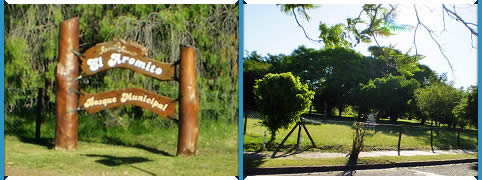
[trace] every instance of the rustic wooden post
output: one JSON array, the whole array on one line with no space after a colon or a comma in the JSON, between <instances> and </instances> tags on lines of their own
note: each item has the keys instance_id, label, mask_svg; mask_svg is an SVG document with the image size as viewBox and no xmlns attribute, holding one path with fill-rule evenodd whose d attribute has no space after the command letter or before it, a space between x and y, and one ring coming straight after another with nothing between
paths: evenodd
<instances>
[{"instance_id":1,"label":"rustic wooden post","mask_svg":"<svg viewBox=\"0 0 482 180\"><path fill-rule=\"evenodd\" d=\"M178 136L178 144L177 155L184 156L188 156L195 155L197 147L197 141L199 134L198 121L197 116L199 108L199 101L196 88L196 75L195 52L193 48L185 46L181 46L180 77L179 87L180 103L179 109L180 109L179 117L180 117Z\"/></svg>"},{"instance_id":2,"label":"rustic wooden post","mask_svg":"<svg viewBox=\"0 0 482 180\"><path fill-rule=\"evenodd\" d=\"M77 147L77 140L78 138L77 133L78 123L77 103L78 95L74 92L78 90L78 81L74 80L79 75L79 64L77 56L72 51L79 51L79 19L76 17L64 21L60 24L59 39L59 63L56 70L56 80L57 84L56 95L56 126L55 149L58 150L75 150Z\"/></svg>"}]
</instances>

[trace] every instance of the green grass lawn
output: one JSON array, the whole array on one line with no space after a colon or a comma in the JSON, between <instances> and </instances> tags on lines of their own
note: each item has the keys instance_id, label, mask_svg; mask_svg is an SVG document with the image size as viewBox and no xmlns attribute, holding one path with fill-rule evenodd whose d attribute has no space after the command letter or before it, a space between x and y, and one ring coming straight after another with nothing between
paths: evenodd
<instances>
[{"instance_id":1,"label":"green grass lawn","mask_svg":"<svg viewBox=\"0 0 482 180\"><path fill-rule=\"evenodd\" d=\"M330 121L319 124L308 124L306 125L318 148L310 149L316 151L341 152L347 152L351 149L353 132L351 123L345 121L339 122ZM368 131L365 141L365 147L364 151L383 150L396 150L398 143L399 128L386 126L378 126ZM426 129L412 128L405 128L402 136L401 145L401 149L408 150L412 149L423 150L431 149L430 142L430 130ZM260 124L260 119L248 118L247 131L244 137L244 151L261 151L263 145L264 131L266 131L268 136L267 138L268 142L270 138L270 132ZM441 129L438 133L434 132L434 136L433 145L435 149L452 149L456 148L456 130L446 129ZM460 148L477 149L477 132L472 130L466 130L461 133L460 138ZM287 129L282 129L278 131L276 140L274 144L267 149L272 152L294 126L294 124ZM283 146L282 151L287 151L295 147L298 129L288 139ZM306 134L303 131L302 142L303 148L309 148L311 144ZM404 120L407 121L415 121L413 120Z\"/></svg>"},{"instance_id":2,"label":"green grass lawn","mask_svg":"<svg viewBox=\"0 0 482 180\"><path fill-rule=\"evenodd\" d=\"M218 175L233 176L238 175L238 136L237 125L233 124L201 124L198 145L198 154L194 157L175 157L177 146L177 128L166 128L154 132L138 134L139 135L110 136L106 140L109 144L85 141L79 141L78 150L71 152L56 151L52 149L54 140L50 138L43 138L40 142L28 137L5 136L5 175L9 176L18 175L87 175L91 176L104 175L159 175Z\"/></svg>"},{"instance_id":3,"label":"green grass lawn","mask_svg":"<svg viewBox=\"0 0 482 180\"><path fill-rule=\"evenodd\" d=\"M246 158L243 160L244 168L267 167L285 167L318 166L331 166L346 165L348 158L335 158L317 159L313 158L295 159L254 159ZM442 155L432 155L410 156L394 156L372 157L360 157L358 160L358 164L385 164L407 162L431 161L434 160L447 160L468 159L477 158L477 154L446 154Z\"/></svg>"}]
</instances>

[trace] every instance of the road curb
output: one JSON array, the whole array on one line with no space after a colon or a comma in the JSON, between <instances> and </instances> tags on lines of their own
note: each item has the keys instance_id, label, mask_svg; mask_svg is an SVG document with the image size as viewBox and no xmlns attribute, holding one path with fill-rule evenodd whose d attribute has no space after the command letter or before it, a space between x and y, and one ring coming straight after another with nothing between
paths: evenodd
<instances>
[{"instance_id":1,"label":"road curb","mask_svg":"<svg viewBox=\"0 0 482 180\"><path fill-rule=\"evenodd\" d=\"M281 174L303 173L318 172L337 171L356 170L379 169L402 167L425 166L439 165L477 162L478 159L471 158L473 159L444 160L440 161L432 161L410 162L395 163L385 164L371 164L351 166L317 166L295 167L289 167L267 168L246 168L243 173L249 176L258 175Z\"/></svg>"}]
</instances>

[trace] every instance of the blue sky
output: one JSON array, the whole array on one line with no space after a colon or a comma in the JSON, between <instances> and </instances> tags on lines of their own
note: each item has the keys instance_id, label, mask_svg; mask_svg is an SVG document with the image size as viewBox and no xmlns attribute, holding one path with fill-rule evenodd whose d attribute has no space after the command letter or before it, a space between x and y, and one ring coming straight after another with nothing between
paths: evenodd
<instances>
[{"instance_id":1,"label":"blue sky","mask_svg":"<svg viewBox=\"0 0 482 180\"><path fill-rule=\"evenodd\" d=\"M429 5L417 4L417 8L420 16L425 24L433 29L452 64L454 70L453 74L448 64L433 41L425 30L419 27L416 40L417 42L418 53L427 56L420 63L425 64L438 73L447 73L449 80L454 82L456 87L466 87L477 84L477 37L473 38L473 48L470 33L463 24L450 19L446 15L446 29L443 33L442 9L442 5ZM312 48L319 49L323 46L307 39L296 23L294 17L281 12L279 7L275 5L249 5L245 5L244 20L244 51L256 51L260 54L264 55L271 54L289 54L300 45ZM318 27L321 21L329 25L341 23L346 24L346 18L351 17L358 16L361 9L362 4L345 4L341 5L331 4L327 4L313 10L309 10L308 13L311 17L309 22L303 19L298 18L307 31L308 35L313 38L317 38L319 34ZM415 53L413 43L413 30L406 32L400 32L396 35L385 38L377 38L381 46L393 45L404 52L412 48L412 53ZM413 6L408 4L399 6L399 15L396 21L401 24L409 24L415 26L416 22L415 12ZM457 5L457 12L469 22L477 23L477 6L467 5ZM370 46L375 44L362 44L356 45L355 50L365 55L369 55L367 49Z\"/></svg>"}]
</instances>

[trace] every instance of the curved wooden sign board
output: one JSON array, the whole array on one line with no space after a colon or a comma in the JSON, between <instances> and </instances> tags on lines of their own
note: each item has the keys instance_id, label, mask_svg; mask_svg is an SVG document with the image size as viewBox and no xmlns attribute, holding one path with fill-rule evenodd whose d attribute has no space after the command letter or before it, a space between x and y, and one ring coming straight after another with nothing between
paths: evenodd
<instances>
[{"instance_id":1,"label":"curved wooden sign board","mask_svg":"<svg viewBox=\"0 0 482 180\"><path fill-rule=\"evenodd\" d=\"M95 74L102 71L114 68L124 68L161 80L174 80L175 68L173 64L161 63L146 57L148 49L136 43L127 43L121 40L116 40L97 44L86 51L80 58L82 62L81 68L83 73L87 76Z\"/></svg>"},{"instance_id":2,"label":"curved wooden sign board","mask_svg":"<svg viewBox=\"0 0 482 180\"><path fill-rule=\"evenodd\" d=\"M135 105L149 110L161 116L169 118L173 118L175 113L176 104L176 100L161 96L143 89L133 88L125 88L127 89L122 89L111 91L93 94L86 94L80 95L79 102L79 106L84 110L88 111L88 113L95 113L101 110L108 109L124 105Z\"/></svg>"},{"instance_id":3,"label":"curved wooden sign board","mask_svg":"<svg viewBox=\"0 0 482 180\"><path fill-rule=\"evenodd\" d=\"M82 55L74 52L79 51L79 18L72 18L61 22L59 36L59 62L56 73L57 86L56 93L56 135L55 149L75 150L77 146L78 112L74 109L83 109L91 113L123 105L136 105L152 111L164 117L174 117L177 101L156 94L143 89L129 88L93 94L82 94L79 100L76 94L79 90L78 83L79 74L78 70L79 64L77 56L82 60L81 68L85 76L93 75L101 71L114 68L125 68L161 80L173 80L176 69L173 64L163 63L147 58L147 49L139 44L116 40L98 44L90 48ZM197 141L199 133L197 114L199 109L199 100L196 88L196 75L195 50L190 47L182 46L179 67L179 125L177 155L186 156L195 155L197 150Z\"/></svg>"}]
</instances>

